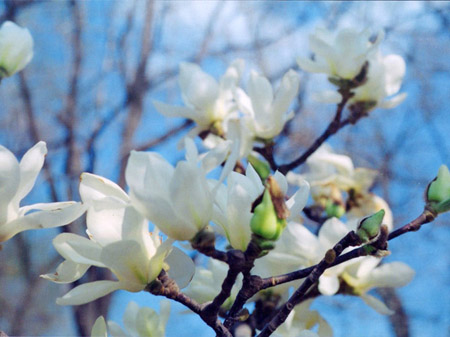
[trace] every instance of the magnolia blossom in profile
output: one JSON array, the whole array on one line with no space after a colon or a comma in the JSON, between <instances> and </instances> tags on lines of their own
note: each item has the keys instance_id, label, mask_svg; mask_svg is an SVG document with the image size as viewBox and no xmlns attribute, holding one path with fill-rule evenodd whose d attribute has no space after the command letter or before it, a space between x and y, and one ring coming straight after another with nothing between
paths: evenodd
<instances>
[{"instance_id":1,"label":"magnolia blossom in profile","mask_svg":"<svg viewBox=\"0 0 450 337\"><path fill-rule=\"evenodd\" d=\"M5 21L0 28L0 79L3 77L8 77L23 69L30 61L33 56L33 39L28 29L22 28L16 24L10 21Z\"/></svg>"},{"instance_id":2,"label":"magnolia blossom in profile","mask_svg":"<svg viewBox=\"0 0 450 337\"><path fill-rule=\"evenodd\" d=\"M132 301L127 306L124 313L123 318L125 329L124 331L116 322L111 321L105 322L103 316L99 316L92 327L91 333L91 337L107 337L108 331L112 336L133 337L165 337L165 329L170 313L170 302L166 300L162 300L160 303L160 314L148 307L139 307L138 304Z\"/></svg>"},{"instance_id":3,"label":"magnolia blossom in profile","mask_svg":"<svg viewBox=\"0 0 450 337\"><path fill-rule=\"evenodd\" d=\"M82 174L80 186L80 194L83 201L88 207L86 220L88 238L70 233L62 233L53 240L54 248L66 259L58 267L55 273L41 276L46 279L58 283L70 283L80 279L91 266L110 269L117 278L117 281L103 280L86 283L76 287L62 297L57 299L57 304L64 305L77 305L86 303L119 289L135 292L141 291L150 283L155 280L163 268L169 271L169 275L173 277L181 287L185 287L192 277L194 269L193 261L178 249L172 246L173 239L162 242L156 230L153 234L148 232L148 224L145 218L131 206L129 197L119 186L105 178L87 173ZM175 264L176 268L170 271Z\"/></svg>"},{"instance_id":4,"label":"magnolia blossom in profile","mask_svg":"<svg viewBox=\"0 0 450 337\"><path fill-rule=\"evenodd\" d=\"M227 185L221 185L216 196L212 221L216 224L218 231L225 235L228 241L234 249L238 249L245 251L251 238L250 222L252 215L251 209L254 201L260 196L264 189L261 179L251 165L249 164L246 171L246 176L235 172L231 172L227 180Z\"/></svg>"},{"instance_id":5,"label":"magnolia blossom in profile","mask_svg":"<svg viewBox=\"0 0 450 337\"><path fill-rule=\"evenodd\" d=\"M375 257L369 256L356 261L352 260L350 265L347 266L340 277L352 288L353 295L359 296L368 305L377 311L378 313L386 315L395 313L387 307L383 302L371 295L366 293L373 288L386 287L394 288L406 286L413 278L415 274L414 270L404 263L398 262L393 262L380 265L381 259Z\"/></svg>"},{"instance_id":6,"label":"magnolia blossom in profile","mask_svg":"<svg viewBox=\"0 0 450 337\"><path fill-rule=\"evenodd\" d=\"M311 299L303 302L296 306L291 312L284 323L271 335L275 337L332 337L333 333L332 329L326 320L320 316L319 312L315 310L309 310L313 300ZM317 327L317 333L310 330Z\"/></svg>"},{"instance_id":7,"label":"magnolia blossom in profile","mask_svg":"<svg viewBox=\"0 0 450 337\"><path fill-rule=\"evenodd\" d=\"M230 66L222 77L218 82L210 75L202 71L198 65L191 63L181 63L180 68L179 84L181 89L183 102L186 106L172 106L158 101L154 101L154 105L160 113L168 117L181 117L193 120L198 125L192 133L197 133L203 130L207 130L211 128L215 122L221 122L231 113L236 111L236 105L233 99L233 89L238 84L244 65L243 60L236 60Z\"/></svg>"},{"instance_id":8,"label":"magnolia blossom in profile","mask_svg":"<svg viewBox=\"0 0 450 337\"><path fill-rule=\"evenodd\" d=\"M398 106L406 97L406 92L396 95L399 91L405 74L406 68L405 62L401 56L392 54L384 57L381 53L377 53L369 59L369 67L367 75L367 80L363 85L359 86L352 91L354 95L349 101L350 105L357 103L364 103L368 104L368 110L377 107L388 109Z\"/></svg>"},{"instance_id":9,"label":"magnolia blossom in profile","mask_svg":"<svg viewBox=\"0 0 450 337\"><path fill-rule=\"evenodd\" d=\"M186 161L179 161L175 168L160 155L153 152L140 152L132 151L126 169L126 180L130 188L130 195L133 205L163 232L171 238L178 240L190 240L209 223L212 217L214 197L220 182L209 183L206 174L223 162L228 152L227 147L218 147L200 158L194 142L186 137ZM225 167L222 173L232 170L233 164L229 170Z\"/></svg>"},{"instance_id":10,"label":"magnolia blossom in profile","mask_svg":"<svg viewBox=\"0 0 450 337\"><path fill-rule=\"evenodd\" d=\"M241 88L236 88L235 92L236 100L240 109L244 114L250 129L257 138L269 140L277 136L282 130L286 122L290 120L294 116L293 112L288 110L299 89L299 77L293 70L289 70L282 78L279 88L274 94L272 86L267 78L255 72L252 72L248 86L248 96Z\"/></svg>"},{"instance_id":11,"label":"magnolia blossom in profile","mask_svg":"<svg viewBox=\"0 0 450 337\"><path fill-rule=\"evenodd\" d=\"M324 73L332 77L343 79L352 79L359 74L363 66L370 56L376 52L378 47L384 36L382 32L378 33L376 38L372 43L371 38L372 33L367 29L361 31L351 28L341 29L336 33L323 28L317 28L314 34L310 35L310 47L314 55L314 59L299 57L297 61L300 67L305 71L317 73Z\"/></svg>"},{"instance_id":12,"label":"magnolia blossom in profile","mask_svg":"<svg viewBox=\"0 0 450 337\"><path fill-rule=\"evenodd\" d=\"M70 201L68 202L41 203L20 207L21 200L25 198L33 187L40 171L42 169L47 152L46 143L41 141L28 150L19 163L13 153L3 146L0 145L0 243L5 241L11 238L18 233L29 229L50 228L66 225L81 216L85 212L85 207L80 203Z\"/></svg>"},{"instance_id":13,"label":"magnolia blossom in profile","mask_svg":"<svg viewBox=\"0 0 450 337\"><path fill-rule=\"evenodd\" d=\"M235 172L230 173L226 187L222 185L219 189L216 197L213 216L213 222L218 225L217 229L225 236L233 248L245 251L250 241L252 232L250 226L250 221L253 215L252 210L252 203L264 192L264 187L259 176L249 163L245 176ZM296 192L286 203L290 213L288 221L298 217L306 204L309 193L309 186L305 180ZM286 195L288 187L287 181L285 176L277 171L273 176L279 186L282 193Z\"/></svg>"}]
</instances>

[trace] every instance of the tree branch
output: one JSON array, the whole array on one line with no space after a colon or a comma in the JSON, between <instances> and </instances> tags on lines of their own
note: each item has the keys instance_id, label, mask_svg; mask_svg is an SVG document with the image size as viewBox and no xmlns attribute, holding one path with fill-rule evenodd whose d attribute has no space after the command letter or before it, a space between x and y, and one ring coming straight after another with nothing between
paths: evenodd
<instances>
[{"instance_id":1,"label":"tree branch","mask_svg":"<svg viewBox=\"0 0 450 337\"><path fill-rule=\"evenodd\" d=\"M333 247L332 249L328 250L321 262L315 267L302 284L282 307L280 311L275 316L265 327L258 336L261 337L266 337L271 335L286 319L295 306L301 302L307 292L318 280L320 276L324 273L326 269L330 267L336 259L342 252L345 248L362 244L359 238L354 231L350 232ZM386 240L387 236L383 238Z\"/></svg>"}]
</instances>

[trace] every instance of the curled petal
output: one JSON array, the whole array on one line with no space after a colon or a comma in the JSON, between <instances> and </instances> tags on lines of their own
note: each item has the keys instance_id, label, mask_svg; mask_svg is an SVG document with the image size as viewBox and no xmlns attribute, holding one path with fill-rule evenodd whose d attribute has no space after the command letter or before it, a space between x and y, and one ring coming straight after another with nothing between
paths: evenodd
<instances>
[{"instance_id":1,"label":"curled petal","mask_svg":"<svg viewBox=\"0 0 450 337\"><path fill-rule=\"evenodd\" d=\"M55 274L47 274L39 276L50 281L57 283L70 283L75 281L79 279L83 276L90 266L89 264L80 264L70 261L71 260L66 260L59 265L56 270Z\"/></svg>"},{"instance_id":2,"label":"curled petal","mask_svg":"<svg viewBox=\"0 0 450 337\"><path fill-rule=\"evenodd\" d=\"M76 287L61 297L56 299L56 303L59 305L79 305L87 303L93 301L110 293L116 290L121 289L122 283L115 281L104 281L98 281L86 283Z\"/></svg>"},{"instance_id":3,"label":"curled petal","mask_svg":"<svg viewBox=\"0 0 450 337\"><path fill-rule=\"evenodd\" d=\"M105 267L105 265L100 262L101 247L96 243L88 239L75 234L69 233L62 233L55 237L53 244L58 253L66 259L75 263L93 265L101 267Z\"/></svg>"},{"instance_id":4,"label":"curled petal","mask_svg":"<svg viewBox=\"0 0 450 337\"><path fill-rule=\"evenodd\" d=\"M26 230L44 228L51 228L65 225L77 219L84 213L86 209L84 205L80 203L70 202L57 202L59 203L40 204L36 204L20 208L20 213L23 214L31 210L37 210L34 212L26 214L0 227L0 242L4 241L12 237L18 233Z\"/></svg>"}]
</instances>

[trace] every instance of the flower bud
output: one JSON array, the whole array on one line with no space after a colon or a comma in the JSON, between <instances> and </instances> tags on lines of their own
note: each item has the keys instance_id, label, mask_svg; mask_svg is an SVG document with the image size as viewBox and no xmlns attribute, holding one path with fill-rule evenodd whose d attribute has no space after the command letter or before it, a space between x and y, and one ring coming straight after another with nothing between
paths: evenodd
<instances>
[{"instance_id":1,"label":"flower bud","mask_svg":"<svg viewBox=\"0 0 450 337\"><path fill-rule=\"evenodd\" d=\"M269 176L271 172L270 167L268 163L259 159L255 156L249 155L248 157L248 161L253 167L263 181Z\"/></svg>"},{"instance_id":2,"label":"flower bud","mask_svg":"<svg viewBox=\"0 0 450 337\"><path fill-rule=\"evenodd\" d=\"M10 21L5 21L0 28L0 79L4 77L8 77L21 70L28 64L33 56L33 40L27 28L22 28Z\"/></svg>"},{"instance_id":3,"label":"flower bud","mask_svg":"<svg viewBox=\"0 0 450 337\"><path fill-rule=\"evenodd\" d=\"M325 210L325 211L328 217L332 217L341 218L345 213L345 207L340 203L334 202L333 200L329 199L326 201Z\"/></svg>"},{"instance_id":4,"label":"flower bud","mask_svg":"<svg viewBox=\"0 0 450 337\"><path fill-rule=\"evenodd\" d=\"M357 229L357 234L363 243L372 241L377 238L380 232L380 229L385 213L384 209L381 210L374 214L361 220L361 221Z\"/></svg>"},{"instance_id":5,"label":"flower bud","mask_svg":"<svg viewBox=\"0 0 450 337\"><path fill-rule=\"evenodd\" d=\"M262 202L255 208L253 216L250 223L251 228L252 232L264 238L264 239L275 240L279 235L278 224L278 220L276 212L271 197L270 193L268 189L266 189L263 196Z\"/></svg>"},{"instance_id":6,"label":"flower bud","mask_svg":"<svg viewBox=\"0 0 450 337\"><path fill-rule=\"evenodd\" d=\"M437 213L442 213L446 212L450 210L450 173L448 167L443 164L439 169L437 177L429 184L426 193L426 198L427 204L431 209Z\"/></svg>"}]
</instances>

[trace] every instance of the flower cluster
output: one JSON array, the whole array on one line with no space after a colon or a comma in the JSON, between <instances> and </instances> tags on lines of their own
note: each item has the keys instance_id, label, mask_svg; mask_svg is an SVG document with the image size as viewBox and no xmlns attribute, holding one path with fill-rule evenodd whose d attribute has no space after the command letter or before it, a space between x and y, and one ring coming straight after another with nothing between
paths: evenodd
<instances>
[{"instance_id":1,"label":"flower cluster","mask_svg":"<svg viewBox=\"0 0 450 337\"><path fill-rule=\"evenodd\" d=\"M79 189L82 202L63 202L20 206L20 202L30 192L43 165L47 150L44 142L40 142L25 153L20 163L10 151L0 145L0 242L4 242L23 230L63 226L86 214L86 235L60 233L53 241L54 247L64 259L55 272L41 276L53 282L66 284L79 281L90 268L105 268L115 276L115 280L98 280L78 285L56 301L62 305L80 305L97 299L119 289L135 292L146 290L183 302L189 296L189 304L211 326L221 324L205 318L204 308L217 304L217 311L232 311L235 300L246 296L253 275L259 280L318 265L325 260L328 265L317 278L307 296L347 294L356 296L382 314L393 313L386 305L367 292L376 287L398 287L408 284L415 272L401 262L381 263L381 256L362 256L334 265L326 259L336 251L333 247L350 233L355 241L348 245L378 250L371 245L385 232L384 244L393 225L392 213L384 200L370 191L376 177L374 169L355 168L350 157L337 154L324 143L306 161L308 170L301 175L290 171L286 176L271 166L255 150L255 144L261 150L271 146L294 114L291 108L299 89L299 76L289 69L282 78L276 91L266 77L252 71L245 91L240 85L245 66L242 60L234 61L218 81L191 63L181 63L179 81L184 106L174 106L154 101L155 108L165 116L186 118L195 122L195 127L184 140L185 158L174 166L158 153L131 151L125 173L128 192L106 178L86 172L81 175ZM339 90L318 94L322 101L348 104L350 111L366 113L375 107L392 108L404 100L404 93L385 100L398 93L405 71L404 60L398 55L382 56L377 48L384 36L381 32L373 39L369 31L341 30L335 34L319 28L309 39L314 59L299 58L298 63L305 71L326 73ZM164 336L169 309L163 306L159 317L151 308L140 308L131 302L125 312L126 333L115 323L98 318L92 330L92 336L120 335L139 336ZM7 21L0 29L0 77L10 76L24 67L32 57L32 39L27 31ZM318 312L310 310L311 298L294 308L274 336L332 336L331 328ZM444 165L426 190L426 210L435 215L449 210L449 170ZM270 301L274 304L270 314L276 315L281 305L303 281L298 278L249 295L247 299L257 308ZM201 266L196 266L188 254L185 240L205 255L216 258ZM198 134L208 151L200 153L194 139ZM315 233L301 216L302 212L319 227ZM228 252L217 250L215 244L223 246ZM309 193L314 201L307 207Z\"/></svg>"}]
</instances>

